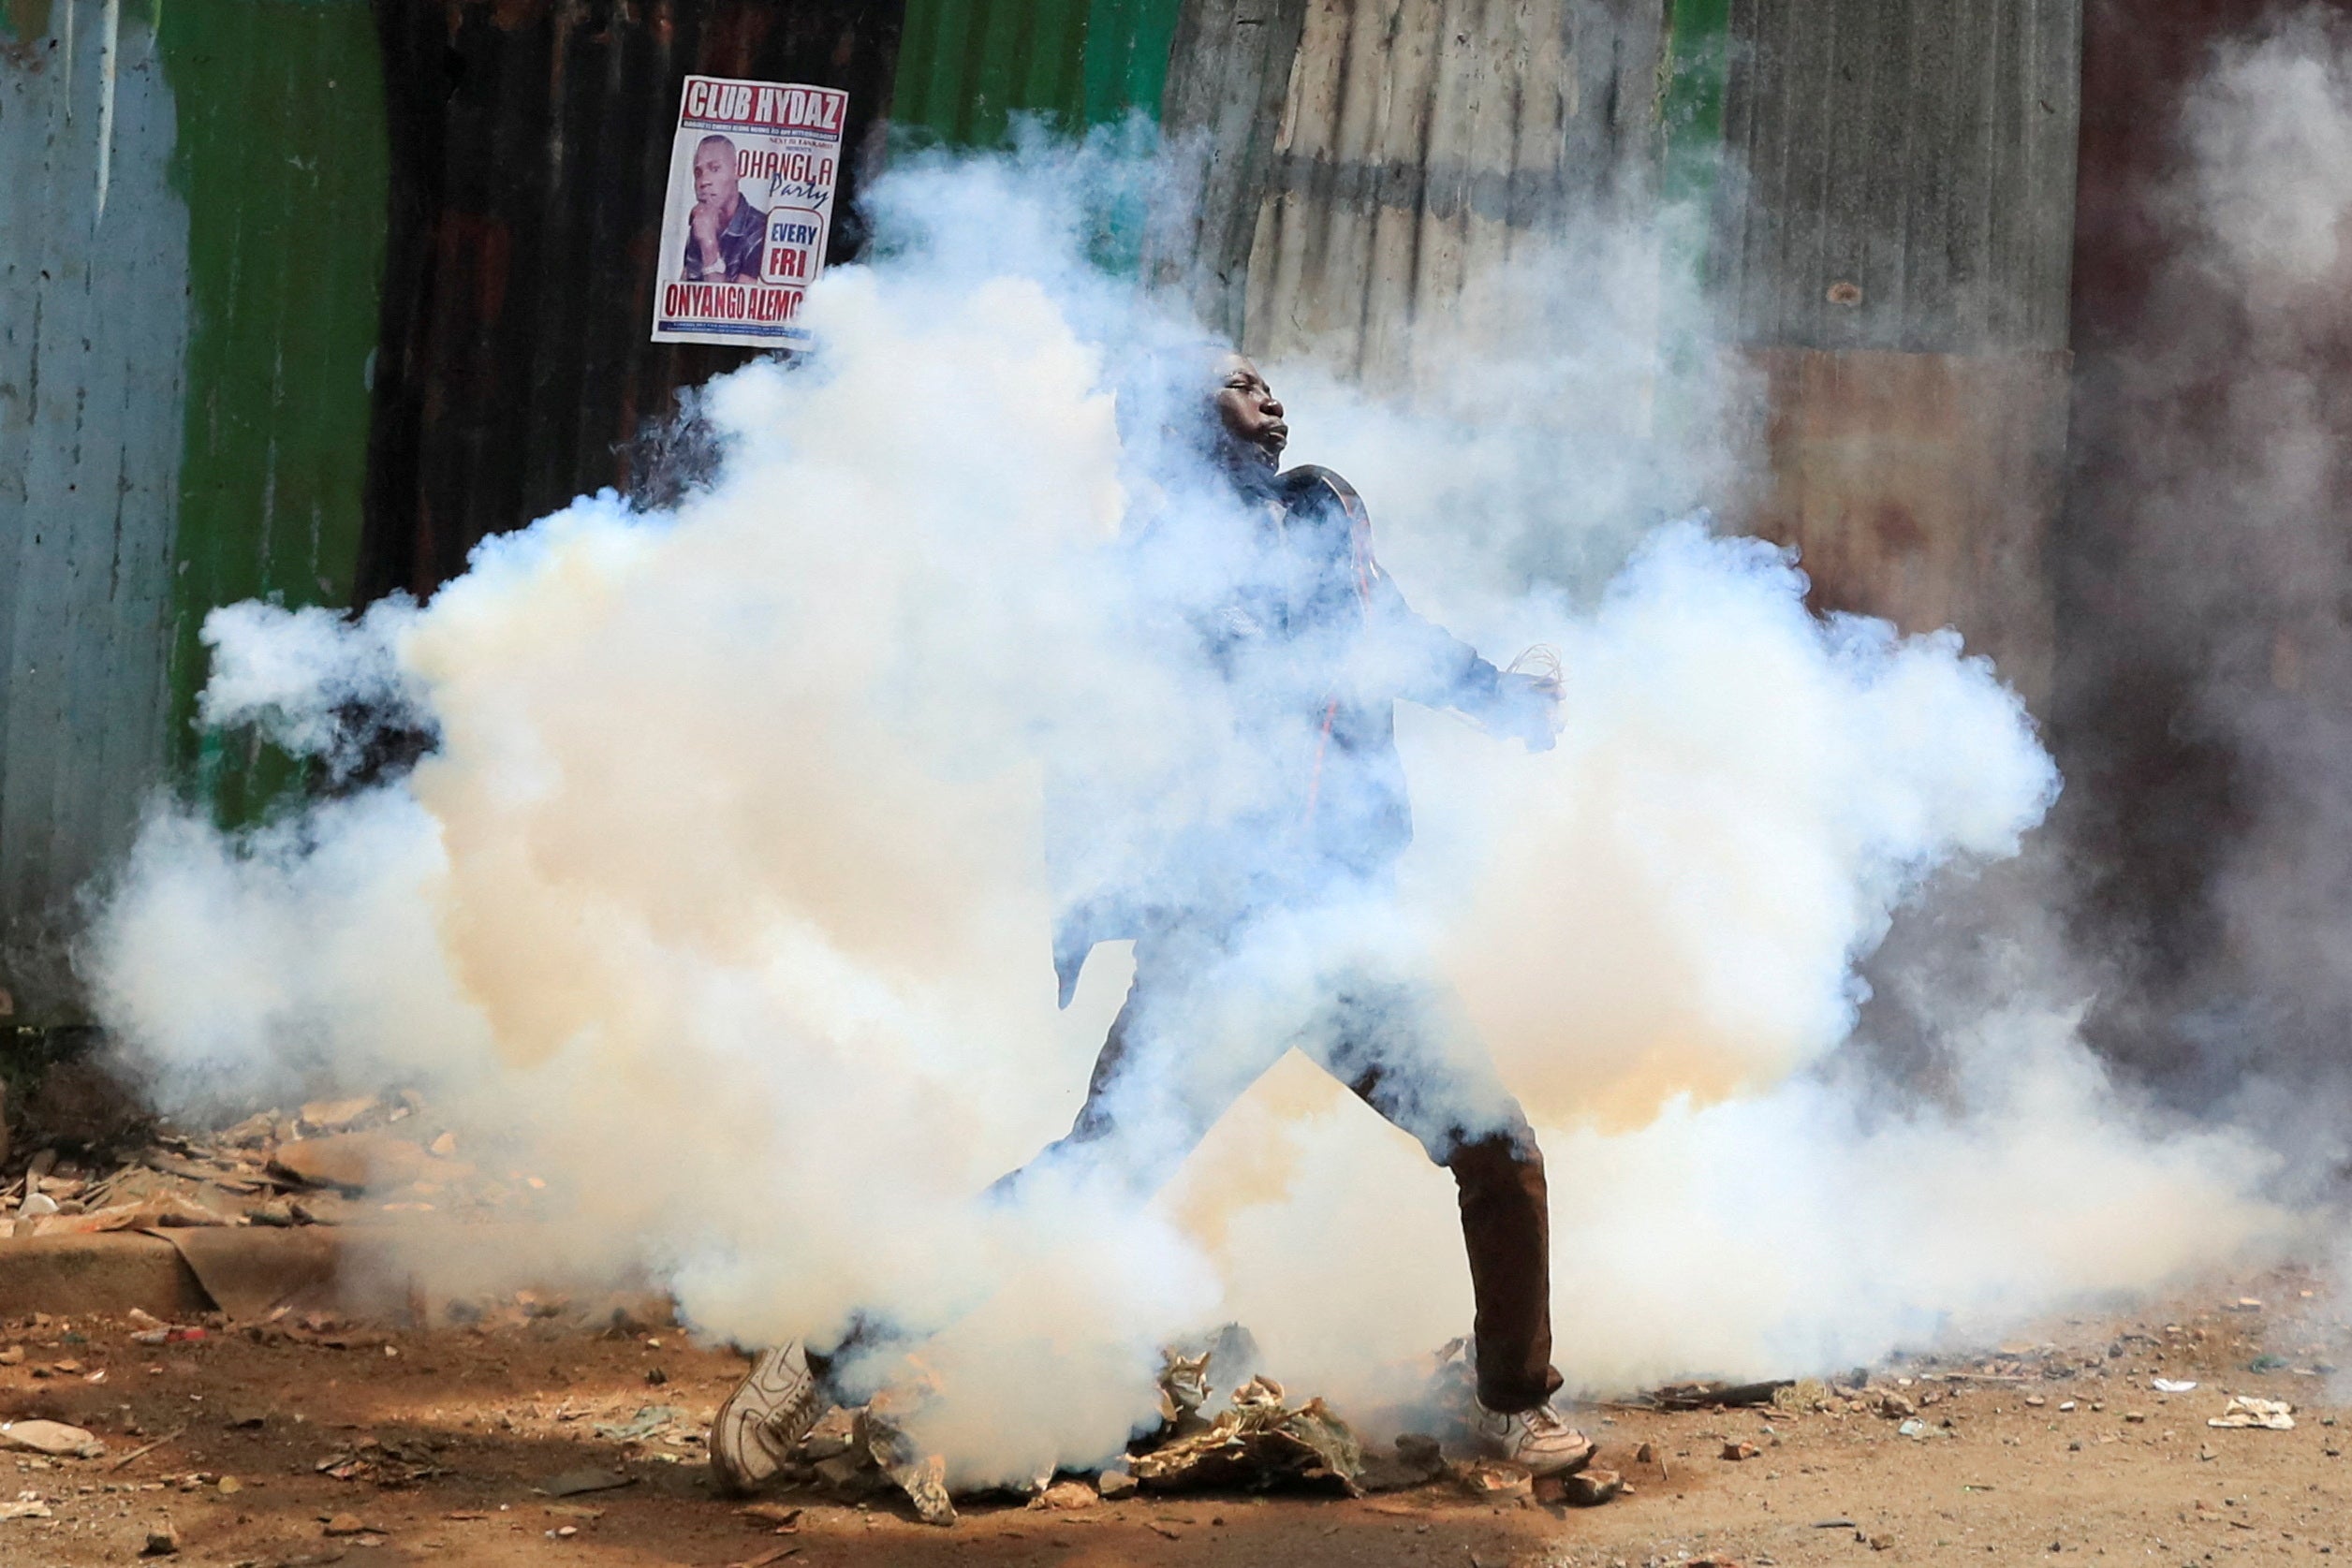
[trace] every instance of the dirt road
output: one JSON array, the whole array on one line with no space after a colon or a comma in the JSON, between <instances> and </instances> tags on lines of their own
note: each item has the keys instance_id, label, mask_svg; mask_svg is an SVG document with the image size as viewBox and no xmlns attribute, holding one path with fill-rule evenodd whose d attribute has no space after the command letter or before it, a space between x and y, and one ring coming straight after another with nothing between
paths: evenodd
<instances>
[{"instance_id":1,"label":"dirt road","mask_svg":"<svg viewBox=\"0 0 2352 1568\"><path fill-rule=\"evenodd\" d=\"M49 1513L0 1519L0 1564L131 1563L164 1520L178 1531L177 1561L206 1564L722 1565L810 1568L923 1564L1547 1564L2025 1562L2080 1554L2171 1565L2352 1552L2352 1474L2326 1368L2352 1362L2352 1345L2311 1280L2291 1272L2221 1286L2150 1315L2045 1325L2039 1341L1877 1370L1859 1394L1802 1384L1772 1409L1687 1412L1592 1406L1581 1416L1632 1495L1584 1511L1473 1500L1452 1482L1356 1501L1228 1496L1142 1497L1066 1512L974 1504L951 1531L920 1526L894 1497L860 1506L803 1491L772 1500L801 1511L786 1531L710 1496L698 1430L742 1363L731 1354L690 1348L675 1329L584 1330L554 1320L411 1333L352 1328L232 1330L195 1342L139 1345L125 1322L10 1324L0 1377L0 1414L60 1419L93 1429L108 1446L102 1458L0 1455L1 1496ZM2294 1430L2209 1429L2230 1392L2292 1400ZM627 1480L619 1487L548 1497L551 1477L596 1469ZM2189 1393L2157 1393L2154 1377L2198 1384Z\"/></svg>"}]
</instances>

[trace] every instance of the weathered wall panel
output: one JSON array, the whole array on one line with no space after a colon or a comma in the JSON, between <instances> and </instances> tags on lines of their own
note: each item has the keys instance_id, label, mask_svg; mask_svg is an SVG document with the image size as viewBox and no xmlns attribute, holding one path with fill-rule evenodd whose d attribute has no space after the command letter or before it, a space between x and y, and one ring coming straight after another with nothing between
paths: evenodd
<instances>
[{"instance_id":1,"label":"weathered wall panel","mask_svg":"<svg viewBox=\"0 0 2352 1568\"><path fill-rule=\"evenodd\" d=\"M1798 547L1822 606L1885 615L1913 632L1954 625L2035 703L2048 696L2054 637L2046 545L2062 496L2080 42L2080 0L1731 0L1725 111L1726 156L1708 268L1718 336L1763 384L1762 425L1771 470L1745 526Z\"/></svg>"},{"instance_id":2,"label":"weathered wall panel","mask_svg":"<svg viewBox=\"0 0 2352 1568\"><path fill-rule=\"evenodd\" d=\"M755 350L648 342L660 220L679 92L688 72L815 82L848 92L847 159L835 211L848 220L889 101L901 7L849 0L551 0L530 6L478 0L375 0L389 93L393 191L360 587L365 598L401 588L423 595L458 572L481 537L523 525L584 491L642 481L635 453L641 432L672 417L678 390L749 361ZM861 240L854 221L836 222L829 260L845 259Z\"/></svg>"},{"instance_id":3,"label":"weathered wall panel","mask_svg":"<svg viewBox=\"0 0 2352 1568\"><path fill-rule=\"evenodd\" d=\"M221 0L159 7L150 0L59 0L10 8L0 27L0 984L22 992L28 1016L72 1005L66 945L80 890L125 849L143 797L166 781L169 762L200 762L197 782L229 816L249 814L288 772L197 734L190 721L204 666L196 631L214 604L267 593L288 603L347 602L356 555L385 190L377 56L364 0Z\"/></svg>"},{"instance_id":4,"label":"weathered wall panel","mask_svg":"<svg viewBox=\"0 0 2352 1568\"><path fill-rule=\"evenodd\" d=\"M1178 0L907 0L891 112L892 125L915 142L992 147L1004 139L1012 114L1036 113L1066 132L1117 121L1136 108L1157 117L1168 70L1170 39L1177 24Z\"/></svg>"},{"instance_id":5,"label":"weathered wall panel","mask_svg":"<svg viewBox=\"0 0 2352 1568\"><path fill-rule=\"evenodd\" d=\"M1004 136L1011 113L1028 111L1051 115L1066 126L1079 124L1084 116L1088 0L908 0L892 111L893 124L944 143L992 146Z\"/></svg>"},{"instance_id":6,"label":"weathered wall panel","mask_svg":"<svg viewBox=\"0 0 2352 1568\"><path fill-rule=\"evenodd\" d=\"M1606 196L1649 154L1654 104L1660 7L1629 0L1311 0L1302 23L1249 258L1244 344L1268 358L1306 357L1378 385L1410 381L1414 323L1456 306L1468 282L1555 244L1571 212Z\"/></svg>"},{"instance_id":7,"label":"weathered wall panel","mask_svg":"<svg viewBox=\"0 0 2352 1568\"><path fill-rule=\"evenodd\" d=\"M2080 48L2080 0L1733 0L1725 135L1734 178L1724 185L1711 269L1730 342L1769 344L1967 353L1997 348L2049 350L2066 346Z\"/></svg>"},{"instance_id":8,"label":"weathered wall panel","mask_svg":"<svg viewBox=\"0 0 2352 1568\"><path fill-rule=\"evenodd\" d=\"M1163 104L1163 125L1172 144L1183 153L1195 196L1189 202L1165 202L1155 214L1145 256L1154 283L1179 291L1208 328L1238 342L1244 331L1250 254L1273 162L1283 107L1310 0L1186 0L1174 34Z\"/></svg>"},{"instance_id":9,"label":"weathered wall panel","mask_svg":"<svg viewBox=\"0 0 2352 1568\"><path fill-rule=\"evenodd\" d=\"M296 781L292 765L250 735L199 734L193 723L195 698L209 672L198 634L211 608L259 596L292 606L350 604L359 554L388 183L380 62L365 0L215 0L200 6L165 4L161 31L162 58L180 110L171 181L186 200L190 333L187 403L174 572L171 751L223 817L238 821L257 813Z\"/></svg>"},{"instance_id":10,"label":"weathered wall panel","mask_svg":"<svg viewBox=\"0 0 2352 1568\"><path fill-rule=\"evenodd\" d=\"M187 344L186 212L168 179L175 120L148 5L58 3L21 33L0 26L0 982L23 1020L60 1007L71 992L64 947L79 887L126 843L144 793L161 778L174 501L180 485L183 376Z\"/></svg>"},{"instance_id":11,"label":"weathered wall panel","mask_svg":"<svg viewBox=\"0 0 2352 1568\"><path fill-rule=\"evenodd\" d=\"M1963 356L1872 350L1752 349L1748 359L1763 372L1770 480L1748 522L1757 534L1800 546L1817 605L1830 608L1866 608L1915 631L1957 626L1978 650L1996 650L2004 679L2033 696L2049 691L2051 644L2046 580L2046 535L2064 484L2069 357L2058 352Z\"/></svg>"}]
</instances>

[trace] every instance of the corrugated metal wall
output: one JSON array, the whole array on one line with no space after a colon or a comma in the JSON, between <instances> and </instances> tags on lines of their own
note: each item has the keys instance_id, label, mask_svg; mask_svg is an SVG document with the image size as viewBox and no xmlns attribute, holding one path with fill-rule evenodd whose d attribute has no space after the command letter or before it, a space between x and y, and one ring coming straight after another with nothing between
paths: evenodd
<instances>
[{"instance_id":1,"label":"corrugated metal wall","mask_svg":"<svg viewBox=\"0 0 2352 1568\"><path fill-rule=\"evenodd\" d=\"M1725 140L1745 182L1743 198L1723 204L1712 268L1729 341L1791 346L1969 353L1999 348L2058 350L2066 347L2080 61L2080 0L1734 0Z\"/></svg>"},{"instance_id":2,"label":"corrugated metal wall","mask_svg":"<svg viewBox=\"0 0 2352 1568\"><path fill-rule=\"evenodd\" d=\"M1882 614L1915 631L1954 625L2036 701L2048 693L2054 634L2044 549L2063 494L2069 363L2066 344L2080 67L2080 0L1732 0L1725 121L1730 176L1719 184L1711 265L1721 338L1763 376L1770 484L1742 520L1757 532L1798 546L1822 604Z\"/></svg>"},{"instance_id":3,"label":"corrugated metal wall","mask_svg":"<svg viewBox=\"0 0 2352 1568\"><path fill-rule=\"evenodd\" d=\"M368 598L400 588L423 595L463 569L467 553L484 535L522 526L586 491L639 483L638 437L675 413L677 390L747 361L753 350L648 342L659 225L680 90L688 72L820 83L849 93L848 158L835 211L848 216L889 97L899 37L900 7L852 0L553 0L526 7L501 0L377 0L388 85L393 189L361 589ZM834 227L831 260L853 255L860 235L845 220Z\"/></svg>"},{"instance_id":4,"label":"corrugated metal wall","mask_svg":"<svg viewBox=\"0 0 2352 1568\"><path fill-rule=\"evenodd\" d=\"M18 0L0 19L0 981L29 1018L68 1004L72 989L65 950L79 888L125 846L144 795L201 745L189 722L201 667L194 634L212 605L255 594L344 603L356 553L384 188L375 50L363 0L217 0L160 7L151 0ZM231 813L247 805L251 759L213 756L207 773Z\"/></svg>"},{"instance_id":5,"label":"corrugated metal wall","mask_svg":"<svg viewBox=\"0 0 2352 1568\"><path fill-rule=\"evenodd\" d=\"M198 734L191 720L208 666L197 634L212 607L257 596L289 604L349 605L358 564L387 190L383 95L375 39L365 0L213 0L192 5L165 3L162 11L162 62L178 107L172 181L186 200L190 341L174 571L171 755L226 819L255 815L298 778L292 765L252 735Z\"/></svg>"},{"instance_id":6,"label":"corrugated metal wall","mask_svg":"<svg viewBox=\"0 0 2352 1568\"><path fill-rule=\"evenodd\" d=\"M1244 346L1269 358L1307 358L1377 385L1410 381L1413 324L1454 307L1469 279L1503 267L1528 246L1554 241L1574 203L1610 192L1630 160L1647 157L1655 95L1660 8L1651 0L1309 0L1301 7L1195 0L1169 94L1172 132L1199 127L1224 133L1262 119L1278 56L1295 21L1297 41L1280 69L1284 93L1270 148L1242 147L1209 169L1198 228L1206 268L1188 281L1195 300L1227 324L1239 292ZM1234 277L1237 226L1250 232L1244 282Z\"/></svg>"},{"instance_id":7,"label":"corrugated metal wall","mask_svg":"<svg viewBox=\"0 0 2352 1568\"><path fill-rule=\"evenodd\" d=\"M1177 0L907 0L892 110L892 123L917 139L971 146L992 146L1004 137L1010 115L1025 111L1047 115L1065 130L1116 121L1135 107L1157 116L1179 9Z\"/></svg>"},{"instance_id":8,"label":"corrugated metal wall","mask_svg":"<svg viewBox=\"0 0 2352 1568\"><path fill-rule=\"evenodd\" d=\"M21 1018L37 1017L66 986L63 950L74 889L125 843L143 793L162 772L173 511L180 481L183 378L188 329L186 208L169 180L174 112L148 9L66 6L11 8L14 35L0 30L0 976Z\"/></svg>"}]
</instances>

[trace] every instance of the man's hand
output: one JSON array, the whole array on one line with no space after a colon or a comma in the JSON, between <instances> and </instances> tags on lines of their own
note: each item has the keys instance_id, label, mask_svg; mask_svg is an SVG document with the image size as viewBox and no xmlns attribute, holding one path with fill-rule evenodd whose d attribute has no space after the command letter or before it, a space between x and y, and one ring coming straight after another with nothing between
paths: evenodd
<instances>
[{"instance_id":1,"label":"man's hand","mask_svg":"<svg viewBox=\"0 0 2352 1568\"><path fill-rule=\"evenodd\" d=\"M1511 670L1500 676L1500 702L1493 719L1497 731L1521 738L1530 751L1549 751L1556 742L1559 709L1562 699L1562 682L1556 670L1535 673Z\"/></svg>"},{"instance_id":2,"label":"man's hand","mask_svg":"<svg viewBox=\"0 0 2352 1568\"><path fill-rule=\"evenodd\" d=\"M700 269L706 275L723 265L719 242L720 226L717 207L698 202L690 212L690 225L692 237L698 249Z\"/></svg>"}]
</instances>

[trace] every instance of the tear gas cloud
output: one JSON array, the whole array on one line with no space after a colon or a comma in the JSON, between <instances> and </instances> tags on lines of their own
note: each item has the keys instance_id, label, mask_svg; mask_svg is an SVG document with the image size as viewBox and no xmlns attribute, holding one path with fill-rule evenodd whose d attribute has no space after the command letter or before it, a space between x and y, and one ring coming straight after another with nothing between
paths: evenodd
<instances>
[{"instance_id":1,"label":"tear gas cloud","mask_svg":"<svg viewBox=\"0 0 2352 1568\"><path fill-rule=\"evenodd\" d=\"M2256 1127L2304 1169L2340 1176L2345 1165L2345 1033L2352 1018L2345 909L2352 908L2351 625L2343 522L2352 500L2352 414L2343 373L2352 338L2352 31L2332 8L2310 6L2281 11L2211 50L2161 144L2167 156L2141 187L2127 255L2143 281L2080 348L2080 458L2071 597L2087 633L2058 717L2070 768L2118 781L2082 800L2135 805L2067 812L2063 826L2083 861L2102 869L2085 906L2116 975L2092 1020L2094 1037L2168 1098Z\"/></svg>"},{"instance_id":2,"label":"tear gas cloud","mask_svg":"<svg viewBox=\"0 0 2352 1568\"><path fill-rule=\"evenodd\" d=\"M1081 1181L1035 1183L1009 1204L977 1194L1067 1127L1125 980L1116 950L1097 953L1068 1012L1054 1008L1043 799L1069 757L1160 807L1127 827L1160 855L1178 817L1247 798L1256 782L1223 766L1216 682L1155 643L1121 551L1144 519L1213 505L1175 410L1202 361L1198 331L1080 262L1089 195L1135 169L1098 147L903 167L872 192L877 260L829 272L807 301L821 353L722 377L704 403L726 454L715 478L659 512L600 494L489 543L427 607L386 603L354 622L245 605L214 615L208 715L331 754L360 709L429 719L439 744L412 772L237 835L159 807L94 931L88 954L109 1022L169 1107L370 1082L409 1082L563 1196L579 1269L651 1273L707 1335L830 1341L862 1312L919 1335L941 1392L915 1426L967 1483L1101 1460L1152 1418L1159 1344L1236 1317L1257 1333L1266 1370L1345 1401L1404 1395L1427 1351L1468 1326L1467 1282L1444 1172L1294 1056L1259 1081L1149 1207ZM1559 1360L1573 1388L1676 1373L1815 1370L2105 1292L2139 1289L2283 1235L2260 1152L2230 1134L2139 1125L2073 1035L2072 995L1956 1003L1941 1024L1966 1071L1951 1102L1875 1111L1838 1065L1860 995L1852 970L1904 904L2019 850L2058 788L2024 709L1956 639L1807 613L1797 570L1771 547L1656 518L1724 467L1717 444L1624 461L1625 388L1647 384L1655 332L1586 332L1564 306L1561 335L1494 351L1484 377L1573 400L1497 428L1425 386L1426 418L1275 364L1304 458L1357 478L1405 593L1492 655L1543 640L1562 655L1566 732L1543 754L1427 711L1402 724L1419 824L1399 899L1340 908L1323 939L1443 973L1539 1130L1551 1164ZM1204 1052L1282 1033L1323 972L1304 960L1197 1020ZM1634 234L1616 238L1654 324L1670 308ZM1465 462L1508 478L1481 508Z\"/></svg>"}]
</instances>

